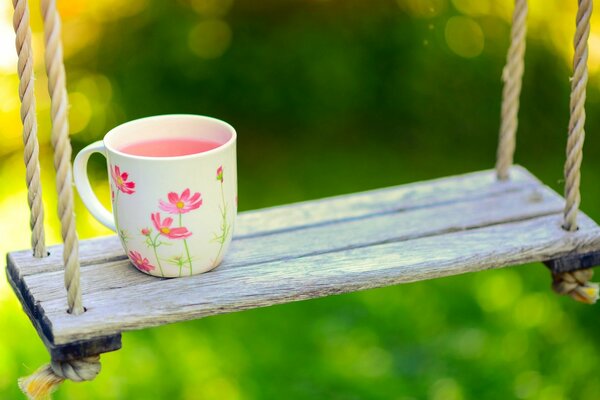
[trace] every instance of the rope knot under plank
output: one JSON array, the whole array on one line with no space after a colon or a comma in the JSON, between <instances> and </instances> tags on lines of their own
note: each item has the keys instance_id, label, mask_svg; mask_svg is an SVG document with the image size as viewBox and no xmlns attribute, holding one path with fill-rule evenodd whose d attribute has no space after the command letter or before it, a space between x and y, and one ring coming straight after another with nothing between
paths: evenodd
<instances>
[{"instance_id":1,"label":"rope knot under plank","mask_svg":"<svg viewBox=\"0 0 600 400\"><path fill-rule=\"evenodd\" d=\"M589 282L593 275L593 269L585 269L570 272L552 273L553 280L552 287L555 292L562 295L567 295L576 300L588 304L594 304L599 299L600 285L597 283Z\"/></svg>"},{"instance_id":2,"label":"rope knot under plank","mask_svg":"<svg viewBox=\"0 0 600 400\"><path fill-rule=\"evenodd\" d=\"M77 360L67 361L54 361L41 367L30 376L19 379L19 387L30 400L44 400L49 399L53 391L66 379L76 382L91 381L98 375L101 369L100 356L98 355Z\"/></svg>"}]
</instances>

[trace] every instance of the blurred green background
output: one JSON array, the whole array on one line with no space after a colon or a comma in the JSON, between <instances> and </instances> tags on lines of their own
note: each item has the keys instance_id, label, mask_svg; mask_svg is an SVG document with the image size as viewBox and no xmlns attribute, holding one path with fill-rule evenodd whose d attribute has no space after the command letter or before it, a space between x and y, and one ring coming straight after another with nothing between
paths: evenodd
<instances>
[{"instance_id":1,"label":"blurred green background","mask_svg":"<svg viewBox=\"0 0 600 400\"><path fill-rule=\"evenodd\" d=\"M58 2L64 19L64 43L70 95L72 141L76 151L100 137L113 126L134 118L163 113L194 113L214 116L232 123L239 132L239 193L241 210L347 193L493 167L498 129L502 70L508 43L512 5L511 0L176 0L106 0L90 2L63 0ZM55 399L429 399L436 400L491 399L599 400L600 343L598 309L555 296L549 289L549 274L540 263L261 309L124 334L122 351L103 356L103 373L92 383L64 383ZM531 0L524 88L516 159L557 190L561 192L576 1ZM0 206L0 253L29 247L28 216L22 159L11 4L0 4ZM0 399L19 398L16 378L29 373L49 358L5 280L0 280ZM600 220L600 34L594 24L590 41L590 75L586 145L582 181L583 210ZM44 75L39 3L31 1L43 178L49 243L60 242L49 140L49 103ZM83 238L108 234L77 201L78 230ZM97 192L108 202L104 160L94 159L93 174Z\"/></svg>"}]
</instances>

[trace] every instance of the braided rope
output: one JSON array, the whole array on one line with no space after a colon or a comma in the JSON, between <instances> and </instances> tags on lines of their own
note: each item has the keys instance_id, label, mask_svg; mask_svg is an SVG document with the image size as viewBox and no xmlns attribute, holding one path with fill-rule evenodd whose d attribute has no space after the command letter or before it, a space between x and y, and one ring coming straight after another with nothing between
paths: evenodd
<instances>
[{"instance_id":1,"label":"braided rope","mask_svg":"<svg viewBox=\"0 0 600 400\"><path fill-rule=\"evenodd\" d=\"M26 0L13 0L14 11L13 24L16 35L16 47L18 58L19 94L21 103L20 114L23 126L24 158L26 169L26 179L28 191L28 201L30 212L31 242L34 256L39 258L47 256L44 229L44 215L42 199L42 192L40 178L39 155L39 147L37 137L36 105L34 93L33 64L33 57L31 47L31 33L29 21L29 8Z\"/></svg>"},{"instance_id":2,"label":"braided rope","mask_svg":"<svg viewBox=\"0 0 600 400\"><path fill-rule=\"evenodd\" d=\"M61 38L61 20L56 8L56 0L42 0L41 6L44 23L45 49L45 61L48 78L48 87L51 99L52 132L51 139L54 150L54 163L56 171L56 183L58 194L58 211L61 224L61 233L64 244L63 257L65 268L64 280L67 293L69 312L77 315L83 313L82 296L80 285L80 275L78 251L78 241L75 224L73 193L72 187L71 146L69 138L68 111L68 99Z\"/></svg>"},{"instance_id":3,"label":"braided rope","mask_svg":"<svg viewBox=\"0 0 600 400\"><path fill-rule=\"evenodd\" d=\"M61 362L53 360L48 364L42 366L31 375L27 377L19 379L18 385L28 399L33 400L49 399L52 392L66 379L78 382L93 380L99 373L101 369L100 356L93 356L78 360Z\"/></svg>"},{"instance_id":4,"label":"braided rope","mask_svg":"<svg viewBox=\"0 0 600 400\"><path fill-rule=\"evenodd\" d=\"M62 227L61 231L64 243L63 259L65 264L65 284L67 292L69 311L76 315L83 312L79 282L78 242L75 227L71 170L71 148L68 132L68 119L67 115L68 103L61 39L61 24L54 0L43 0L41 5L44 19L44 29L46 48L45 60L48 79L48 86L52 102L52 132L51 139L54 150L54 163L57 174L58 210ZM36 193L39 204L38 208L31 207L32 221L42 221L41 194L39 186L39 164L37 160L38 148L36 140L35 100L33 94L31 35L29 27L29 12L26 0L12 0L15 7L15 31L17 35L17 49L19 56L20 93L22 101L22 116L24 127L24 136L28 132L25 150L28 176L27 182L30 192ZM48 399L53 391L66 379L78 382L95 379L101 368L99 355L66 362L53 361L41 367L30 376L19 380L19 386L30 400ZM42 243L42 254L46 253L43 243L43 224L39 222L33 230L32 239ZM30 178L30 171L37 172Z\"/></svg>"},{"instance_id":5,"label":"braided rope","mask_svg":"<svg viewBox=\"0 0 600 400\"><path fill-rule=\"evenodd\" d=\"M507 63L503 70L502 76L504 84L501 117L501 123L497 153L496 170L497 179L504 180L508 179L509 168L512 166L515 149L515 140L518 124L519 99L522 85L522 78L524 70L524 57L526 45L526 22L528 10L527 0L515 0L515 6L513 17L511 32L511 42L507 56Z\"/></svg>"},{"instance_id":6,"label":"braided rope","mask_svg":"<svg viewBox=\"0 0 600 400\"><path fill-rule=\"evenodd\" d=\"M564 211L564 221L563 228L569 231L577 230L577 216L580 203L580 194L579 190L580 180L580 169L582 161L582 153L585 136L584 128L586 116L585 111L586 89L588 78L587 62L588 58L588 39L590 31L590 19L592 12L592 0L579 0L579 4L576 21L576 31L574 41L575 52L574 57L574 75L572 79L570 106L570 117L567 147L567 158L564 169L565 177L565 193L566 203Z\"/></svg>"}]
</instances>

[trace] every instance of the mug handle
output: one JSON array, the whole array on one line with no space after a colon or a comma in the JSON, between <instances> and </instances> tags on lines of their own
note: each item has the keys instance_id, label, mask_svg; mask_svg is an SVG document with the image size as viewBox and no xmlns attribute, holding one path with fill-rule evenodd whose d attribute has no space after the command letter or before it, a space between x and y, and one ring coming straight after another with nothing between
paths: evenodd
<instances>
[{"instance_id":1,"label":"mug handle","mask_svg":"<svg viewBox=\"0 0 600 400\"><path fill-rule=\"evenodd\" d=\"M87 166L90 156L94 153L101 153L106 159L106 149L102 141L97 141L87 146L78 153L74 161L73 172L75 185L84 204L90 213L102 224L108 228L116 232L115 221L112 213L105 208L98 199L92 189L87 172Z\"/></svg>"}]
</instances>

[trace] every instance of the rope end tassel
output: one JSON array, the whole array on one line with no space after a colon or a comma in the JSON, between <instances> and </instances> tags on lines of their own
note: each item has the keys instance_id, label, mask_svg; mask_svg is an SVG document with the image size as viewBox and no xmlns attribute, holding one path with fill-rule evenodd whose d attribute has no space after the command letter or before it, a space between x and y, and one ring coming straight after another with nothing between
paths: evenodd
<instances>
[{"instance_id":1,"label":"rope end tassel","mask_svg":"<svg viewBox=\"0 0 600 400\"><path fill-rule=\"evenodd\" d=\"M552 274L553 280L552 287L555 292L562 295L567 295L577 301L587 304L595 304L598 299L599 299L600 287L599 283L589 282L592 278L593 274L593 269L585 269L571 272L557 273Z\"/></svg>"},{"instance_id":2,"label":"rope end tassel","mask_svg":"<svg viewBox=\"0 0 600 400\"><path fill-rule=\"evenodd\" d=\"M64 378L57 376L53 371L50 364L46 364L39 368L30 376L19 378L18 383L20 390L31 400L45 400L50 399L52 394L64 380Z\"/></svg>"},{"instance_id":3,"label":"rope end tassel","mask_svg":"<svg viewBox=\"0 0 600 400\"><path fill-rule=\"evenodd\" d=\"M53 392L67 379L77 382L90 381L94 379L99 373L101 369L100 356L98 355L77 360L62 362L54 361L41 367L29 376L18 379L19 389L31 400L50 400Z\"/></svg>"}]
</instances>

